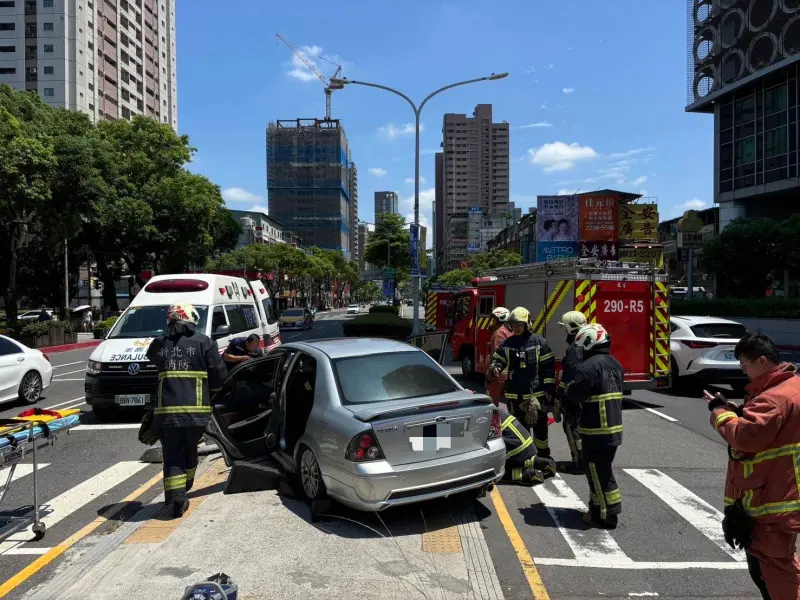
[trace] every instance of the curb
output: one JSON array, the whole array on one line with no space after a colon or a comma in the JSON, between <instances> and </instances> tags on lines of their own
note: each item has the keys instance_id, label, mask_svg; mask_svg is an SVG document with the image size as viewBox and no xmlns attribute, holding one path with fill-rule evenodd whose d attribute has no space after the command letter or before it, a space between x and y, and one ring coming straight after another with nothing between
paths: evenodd
<instances>
[{"instance_id":1,"label":"curb","mask_svg":"<svg viewBox=\"0 0 800 600\"><path fill-rule=\"evenodd\" d=\"M48 347L36 348L42 352L51 354L87 348L97 347L103 340L91 340L91 341L72 343L74 344L68 344Z\"/></svg>"}]
</instances>

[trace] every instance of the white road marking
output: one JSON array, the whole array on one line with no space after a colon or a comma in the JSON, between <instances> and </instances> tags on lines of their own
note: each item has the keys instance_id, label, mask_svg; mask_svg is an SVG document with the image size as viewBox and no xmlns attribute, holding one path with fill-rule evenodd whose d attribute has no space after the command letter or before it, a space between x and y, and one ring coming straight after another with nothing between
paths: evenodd
<instances>
[{"instance_id":1,"label":"white road marking","mask_svg":"<svg viewBox=\"0 0 800 600\"><path fill-rule=\"evenodd\" d=\"M54 378L51 380L51 384L52 382L73 381L85 381L85 379L83 378L62 378L58 379Z\"/></svg>"},{"instance_id":2,"label":"white road marking","mask_svg":"<svg viewBox=\"0 0 800 600\"><path fill-rule=\"evenodd\" d=\"M12 483L32 473L33 471L33 465L30 463L18 463L11 481ZM0 490L5 485L10 467L0 469ZM50 466L50 463L39 463L39 470Z\"/></svg>"},{"instance_id":3,"label":"white road marking","mask_svg":"<svg viewBox=\"0 0 800 600\"><path fill-rule=\"evenodd\" d=\"M563 524L565 513L584 512L588 510L586 506L577 495L559 475L536 487L532 488L556 523L559 530L575 555L578 566L588 566L598 563L606 564L610 568L619 565L633 564L632 560L625 554L607 530L577 530Z\"/></svg>"},{"instance_id":4,"label":"white road marking","mask_svg":"<svg viewBox=\"0 0 800 600\"><path fill-rule=\"evenodd\" d=\"M85 396L77 398L67 401L61 403L48 406L47 409L53 409L64 406L68 404L71 404L78 401L85 401Z\"/></svg>"},{"instance_id":5,"label":"white road marking","mask_svg":"<svg viewBox=\"0 0 800 600\"><path fill-rule=\"evenodd\" d=\"M76 401L75 403L67 405L59 405L58 409L55 410L68 410L76 408L85 404L85 401ZM53 409L53 407L45 407L48 409Z\"/></svg>"},{"instance_id":6,"label":"white road marking","mask_svg":"<svg viewBox=\"0 0 800 600\"><path fill-rule=\"evenodd\" d=\"M55 369L78 364L86 364L87 361L83 360L85 361L79 361L68 363L57 365L53 365L54 370Z\"/></svg>"},{"instance_id":7,"label":"white road marking","mask_svg":"<svg viewBox=\"0 0 800 600\"><path fill-rule=\"evenodd\" d=\"M80 369L78 370L61 373L56 373L55 372L54 377L59 377L63 375L73 374L78 373L85 373L85 369Z\"/></svg>"},{"instance_id":8,"label":"white road marking","mask_svg":"<svg viewBox=\"0 0 800 600\"><path fill-rule=\"evenodd\" d=\"M110 424L94 424L80 425L75 427L70 431L80 431L105 430L139 429L142 425L140 423L114 423Z\"/></svg>"},{"instance_id":9,"label":"white road marking","mask_svg":"<svg viewBox=\"0 0 800 600\"><path fill-rule=\"evenodd\" d=\"M42 519L48 530L84 506L147 467L147 463L128 461L117 463L111 467L71 488L62 494L45 503L43 507L47 513ZM27 529L16 533L0 544L0 555L5 554L11 550L16 550L20 544L32 541L33 535L30 526Z\"/></svg>"},{"instance_id":10,"label":"white road marking","mask_svg":"<svg viewBox=\"0 0 800 600\"><path fill-rule=\"evenodd\" d=\"M651 491L675 512L735 560L741 562L746 560L745 553L731 548L725 541L721 526L723 514L704 500L665 474L655 469L624 469L625 472Z\"/></svg>"},{"instance_id":11,"label":"white road marking","mask_svg":"<svg viewBox=\"0 0 800 600\"><path fill-rule=\"evenodd\" d=\"M705 562L663 562L633 561L625 563L611 563L605 560L546 558L535 557L534 561L537 566L555 566L629 570L747 570L747 564L737 561Z\"/></svg>"},{"instance_id":12,"label":"white road marking","mask_svg":"<svg viewBox=\"0 0 800 600\"><path fill-rule=\"evenodd\" d=\"M651 408L645 406L641 403L629 397L628 396L625 400L635 405L644 410L671 422L677 423L678 419L675 418Z\"/></svg>"}]
</instances>

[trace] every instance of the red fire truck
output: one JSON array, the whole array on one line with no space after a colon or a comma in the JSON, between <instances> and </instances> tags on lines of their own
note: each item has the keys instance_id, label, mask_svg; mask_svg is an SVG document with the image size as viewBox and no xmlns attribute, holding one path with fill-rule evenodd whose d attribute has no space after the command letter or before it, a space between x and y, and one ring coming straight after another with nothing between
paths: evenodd
<instances>
[{"instance_id":1,"label":"red fire truck","mask_svg":"<svg viewBox=\"0 0 800 600\"><path fill-rule=\"evenodd\" d=\"M625 371L626 390L669 386L670 355L669 294L666 273L647 264L602 263L595 261L576 260L553 263L537 263L493 270L485 277L474 279L471 286L459 288L432 288L426 298L426 326L430 329L450 329L452 358L461 362L464 375L484 374L492 361L488 351L491 334L492 310L498 305L512 310L519 305L527 308L532 315L534 331L547 338L557 358L557 373L567 347L565 331L557 325L565 311L576 310L583 312L589 322L600 322L612 337L612 353L621 363Z\"/></svg>"}]
</instances>

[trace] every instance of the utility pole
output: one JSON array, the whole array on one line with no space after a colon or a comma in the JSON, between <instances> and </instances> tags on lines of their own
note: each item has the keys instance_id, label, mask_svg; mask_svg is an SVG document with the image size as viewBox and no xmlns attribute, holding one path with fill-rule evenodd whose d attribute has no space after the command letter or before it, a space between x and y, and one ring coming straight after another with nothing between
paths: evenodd
<instances>
[{"instance_id":1,"label":"utility pole","mask_svg":"<svg viewBox=\"0 0 800 600\"><path fill-rule=\"evenodd\" d=\"M69 239L65 238L64 243L64 254L65 272L64 276L65 290L64 298L65 304L65 311L64 316L65 320L69 320L69 279L68 274L69 270L68 265L68 240Z\"/></svg>"}]
</instances>

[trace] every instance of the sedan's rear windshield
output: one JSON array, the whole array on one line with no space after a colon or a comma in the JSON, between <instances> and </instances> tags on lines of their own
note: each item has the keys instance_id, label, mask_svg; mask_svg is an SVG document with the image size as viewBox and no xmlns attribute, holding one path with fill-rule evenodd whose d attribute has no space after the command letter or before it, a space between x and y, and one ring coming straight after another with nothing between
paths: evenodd
<instances>
[{"instance_id":1,"label":"sedan's rear windshield","mask_svg":"<svg viewBox=\"0 0 800 600\"><path fill-rule=\"evenodd\" d=\"M712 323L697 325L692 326L691 329L694 335L700 338L712 338L739 339L745 336L746 332L746 328L740 324Z\"/></svg>"},{"instance_id":2,"label":"sedan's rear windshield","mask_svg":"<svg viewBox=\"0 0 800 600\"><path fill-rule=\"evenodd\" d=\"M339 386L342 404L348 405L409 399L452 392L459 389L453 382L431 358L422 352L401 352L369 355L333 360L333 367Z\"/></svg>"},{"instance_id":3,"label":"sedan's rear windshield","mask_svg":"<svg viewBox=\"0 0 800 600\"><path fill-rule=\"evenodd\" d=\"M302 309L288 309L290 310L285 310L282 314L282 316L303 316L304 312Z\"/></svg>"}]
</instances>

